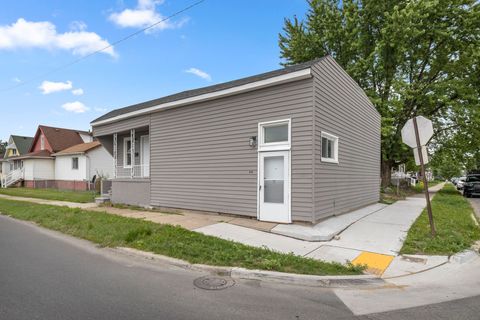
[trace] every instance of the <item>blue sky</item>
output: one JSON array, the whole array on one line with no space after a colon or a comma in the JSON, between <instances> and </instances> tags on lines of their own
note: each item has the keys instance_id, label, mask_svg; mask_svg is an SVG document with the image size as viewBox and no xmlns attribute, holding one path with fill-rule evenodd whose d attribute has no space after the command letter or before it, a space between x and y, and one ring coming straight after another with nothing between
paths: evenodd
<instances>
[{"instance_id":1,"label":"blue sky","mask_svg":"<svg viewBox=\"0 0 480 320\"><path fill-rule=\"evenodd\" d=\"M0 12L0 98L2 112L0 126L0 139L7 139L10 134L33 135L38 124L84 129L89 129L89 122L110 110L177 92L231 80L279 68L278 34L282 29L284 17L304 16L308 6L304 0L208 0L151 31L138 35L106 52L97 54L59 72L45 75L52 70L119 39L162 17L167 16L189 5L195 1L174 0L156 1L152 0L112 1L26 1L5 1ZM21 82L25 85L10 89Z\"/></svg>"}]
</instances>

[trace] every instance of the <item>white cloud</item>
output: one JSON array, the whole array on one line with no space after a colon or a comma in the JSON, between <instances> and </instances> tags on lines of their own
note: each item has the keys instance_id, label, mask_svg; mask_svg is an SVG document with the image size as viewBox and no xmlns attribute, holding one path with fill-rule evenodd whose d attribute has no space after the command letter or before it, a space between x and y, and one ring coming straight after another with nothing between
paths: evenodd
<instances>
[{"instance_id":1,"label":"white cloud","mask_svg":"<svg viewBox=\"0 0 480 320\"><path fill-rule=\"evenodd\" d=\"M13 79L12 77L12 81L16 83L20 83L23 81L17 77L14 77Z\"/></svg>"},{"instance_id":2,"label":"white cloud","mask_svg":"<svg viewBox=\"0 0 480 320\"><path fill-rule=\"evenodd\" d=\"M70 90L72 89L72 83L71 81L61 82L43 81L39 88L42 92L44 95L52 93L61 91Z\"/></svg>"},{"instance_id":3,"label":"white cloud","mask_svg":"<svg viewBox=\"0 0 480 320\"><path fill-rule=\"evenodd\" d=\"M62 108L67 111L75 113L83 113L89 110L89 108L87 107L82 103L78 101L74 101L76 102L69 102L62 105Z\"/></svg>"},{"instance_id":4,"label":"white cloud","mask_svg":"<svg viewBox=\"0 0 480 320\"><path fill-rule=\"evenodd\" d=\"M87 29L87 26L85 22L81 21L72 21L69 26L72 31L83 31Z\"/></svg>"},{"instance_id":5,"label":"white cloud","mask_svg":"<svg viewBox=\"0 0 480 320\"><path fill-rule=\"evenodd\" d=\"M105 108L101 108L97 107L93 109L97 112L105 112L108 110Z\"/></svg>"},{"instance_id":6,"label":"white cloud","mask_svg":"<svg viewBox=\"0 0 480 320\"><path fill-rule=\"evenodd\" d=\"M197 68L193 68L193 67L186 70L185 71L185 72L193 74L199 77L208 81L211 81L211 76L207 73Z\"/></svg>"},{"instance_id":7,"label":"white cloud","mask_svg":"<svg viewBox=\"0 0 480 320\"><path fill-rule=\"evenodd\" d=\"M84 94L84 92L82 88L79 88L75 89L71 91L73 95L79 96Z\"/></svg>"},{"instance_id":8,"label":"white cloud","mask_svg":"<svg viewBox=\"0 0 480 320\"><path fill-rule=\"evenodd\" d=\"M10 25L0 25L0 49L37 48L52 50L57 49L68 50L74 54L83 56L104 48L110 45L108 41L103 39L97 34L93 32L88 32L81 28L86 28L85 23L75 22L74 30L63 33L58 33L55 25L48 21L38 22L31 22L20 17L16 22ZM115 50L111 47L101 52L114 57L116 56Z\"/></svg>"},{"instance_id":9,"label":"white cloud","mask_svg":"<svg viewBox=\"0 0 480 320\"><path fill-rule=\"evenodd\" d=\"M153 0L138 0L137 8L131 9L126 9L120 12L113 13L109 16L109 20L115 24L123 28L143 28L158 22L165 18L165 17L156 10L156 6L164 2L163 1ZM161 30L181 27L185 21L182 21L178 23L173 23L167 20L168 21L163 21L151 29L147 30L147 32L151 32L155 30Z\"/></svg>"}]
</instances>

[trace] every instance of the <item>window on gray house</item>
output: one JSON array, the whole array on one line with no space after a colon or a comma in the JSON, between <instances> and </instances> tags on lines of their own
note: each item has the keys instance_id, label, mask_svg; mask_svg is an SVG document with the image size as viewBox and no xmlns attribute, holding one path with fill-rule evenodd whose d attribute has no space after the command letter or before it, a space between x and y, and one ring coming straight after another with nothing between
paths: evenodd
<instances>
[{"instance_id":1,"label":"window on gray house","mask_svg":"<svg viewBox=\"0 0 480 320\"><path fill-rule=\"evenodd\" d=\"M288 142L288 123L282 123L284 124L269 126L265 126L264 129L264 143L286 142Z\"/></svg>"}]
</instances>

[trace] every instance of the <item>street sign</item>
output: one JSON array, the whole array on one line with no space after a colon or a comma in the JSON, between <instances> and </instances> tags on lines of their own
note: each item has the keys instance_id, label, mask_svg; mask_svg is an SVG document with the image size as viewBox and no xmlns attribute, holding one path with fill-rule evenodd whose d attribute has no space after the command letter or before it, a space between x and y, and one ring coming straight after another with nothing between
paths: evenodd
<instances>
[{"instance_id":1,"label":"street sign","mask_svg":"<svg viewBox=\"0 0 480 320\"><path fill-rule=\"evenodd\" d=\"M416 118L418 130L419 135L420 145L426 145L427 143L433 135L433 127L432 122L428 119L422 116L417 116ZM413 119L409 119L402 129L401 132L403 142L412 148L417 148L417 142L415 134L415 130L414 126Z\"/></svg>"},{"instance_id":2,"label":"street sign","mask_svg":"<svg viewBox=\"0 0 480 320\"><path fill-rule=\"evenodd\" d=\"M428 155L426 146L421 146L423 158L423 163L426 164L429 162L428 157ZM415 163L415 164L419 166L421 165L420 160L419 154L418 150L420 149L416 148L413 148Z\"/></svg>"},{"instance_id":3,"label":"street sign","mask_svg":"<svg viewBox=\"0 0 480 320\"><path fill-rule=\"evenodd\" d=\"M417 116L407 121L407 122L401 131L403 142L413 148L414 152L415 161L417 165L420 165L422 178L423 176L424 191L427 204L427 211L429 219L432 237L436 235L435 225L434 223L428 188L428 182L426 177L425 164L428 163L428 157L426 147L427 143L433 135L433 126L431 121L421 116Z\"/></svg>"}]
</instances>

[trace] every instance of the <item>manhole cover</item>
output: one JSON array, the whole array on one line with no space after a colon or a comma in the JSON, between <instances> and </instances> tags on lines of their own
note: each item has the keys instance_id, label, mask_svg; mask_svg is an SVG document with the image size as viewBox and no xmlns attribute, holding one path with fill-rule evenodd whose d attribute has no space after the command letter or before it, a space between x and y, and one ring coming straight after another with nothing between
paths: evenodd
<instances>
[{"instance_id":1,"label":"manhole cover","mask_svg":"<svg viewBox=\"0 0 480 320\"><path fill-rule=\"evenodd\" d=\"M235 283L236 282L232 279L228 277L208 276L203 276L205 277L201 277L194 280L194 285L199 288L207 290L220 290L225 289L234 285Z\"/></svg>"}]
</instances>

